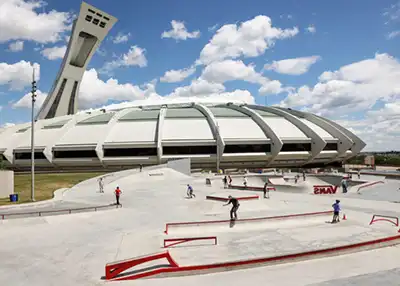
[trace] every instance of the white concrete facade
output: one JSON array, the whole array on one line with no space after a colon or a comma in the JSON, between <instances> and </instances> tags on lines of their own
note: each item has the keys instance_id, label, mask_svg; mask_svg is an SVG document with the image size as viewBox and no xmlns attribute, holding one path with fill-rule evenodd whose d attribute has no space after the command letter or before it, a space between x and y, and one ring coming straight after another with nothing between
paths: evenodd
<instances>
[{"instance_id":1,"label":"white concrete facade","mask_svg":"<svg viewBox=\"0 0 400 286\"><path fill-rule=\"evenodd\" d=\"M76 114L78 107L78 98L79 88L83 75L90 60L102 41L116 22L116 18L84 2L82 2L78 18L74 21L73 28L66 53L56 79L50 92L37 115L37 119L47 119L65 115Z\"/></svg>"},{"instance_id":2,"label":"white concrete facade","mask_svg":"<svg viewBox=\"0 0 400 286\"><path fill-rule=\"evenodd\" d=\"M43 119L36 122L35 135L36 139L35 154L37 165L44 168L72 168L76 167L117 168L126 168L132 166L165 163L172 159L191 158L192 168L234 168L299 167L324 166L329 163L340 162L358 153L366 145L358 137L342 127L323 118L310 114L282 108L227 103L189 104L133 107L115 111L98 111L73 115L67 115L51 119ZM30 125L23 124L7 128L0 133L0 153L9 166L16 169L23 169L30 166Z\"/></svg>"}]
</instances>

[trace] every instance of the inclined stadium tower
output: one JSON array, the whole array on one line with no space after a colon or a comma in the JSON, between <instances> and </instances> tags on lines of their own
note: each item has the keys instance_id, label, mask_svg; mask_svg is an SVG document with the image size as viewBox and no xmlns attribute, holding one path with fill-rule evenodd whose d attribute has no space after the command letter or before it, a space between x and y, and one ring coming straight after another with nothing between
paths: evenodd
<instances>
[{"instance_id":1,"label":"inclined stadium tower","mask_svg":"<svg viewBox=\"0 0 400 286\"><path fill-rule=\"evenodd\" d=\"M313 114L289 109L239 103L207 103L191 102L175 104L136 106L115 110L104 110L77 113L79 86L84 72L91 58L101 42L116 22L116 18L98 9L83 2L80 10L79 17L75 20L67 51L53 86L39 112L35 126L35 164L37 169L50 170L126 169L142 165L154 165L181 158L191 158L192 168L224 169L229 168L302 167L307 168L315 167L338 166L345 160L358 154L366 145L362 140L348 130L332 121ZM7 167L16 170L25 170L30 168L31 154L31 137L30 122L0 129L0 157Z\"/></svg>"}]
</instances>

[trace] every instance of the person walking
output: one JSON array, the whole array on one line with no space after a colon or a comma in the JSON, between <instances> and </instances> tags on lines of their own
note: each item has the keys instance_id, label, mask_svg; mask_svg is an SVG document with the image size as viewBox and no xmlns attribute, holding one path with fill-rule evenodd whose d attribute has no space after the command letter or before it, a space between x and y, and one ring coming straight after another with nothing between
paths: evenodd
<instances>
[{"instance_id":1,"label":"person walking","mask_svg":"<svg viewBox=\"0 0 400 286\"><path fill-rule=\"evenodd\" d=\"M227 187L228 181L227 176L224 176L223 180L224 188L225 190Z\"/></svg>"},{"instance_id":2,"label":"person walking","mask_svg":"<svg viewBox=\"0 0 400 286\"><path fill-rule=\"evenodd\" d=\"M238 199L235 198L230 195L229 194L228 199L229 199L227 204L224 204L224 206L226 206L230 204L232 204L232 207L230 211L230 216L231 220L233 220L237 219L237 211L240 205Z\"/></svg>"},{"instance_id":3,"label":"person walking","mask_svg":"<svg viewBox=\"0 0 400 286\"><path fill-rule=\"evenodd\" d=\"M119 187L120 186L117 186L115 192L116 200L116 204L119 205L120 205L120 196L122 192Z\"/></svg>"},{"instance_id":4,"label":"person walking","mask_svg":"<svg viewBox=\"0 0 400 286\"><path fill-rule=\"evenodd\" d=\"M304 169L302 173L303 175L303 181L307 180L306 179L306 175Z\"/></svg>"},{"instance_id":5,"label":"person walking","mask_svg":"<svg viewBox=\"0 0 400 286\"><path fill-rule=\"evenodd\" d=\"M264 185L263 190L264 198L270 199L268 198L270 198L269 194L268 185L268 180L267 180Z\"/></svg>"},{"instance_id":6,"label":"person walking","mask_svg":"<svg viewBox=\"0 0 400 286\"><path fill-rule=\"evenodd\" d=\"M228 185L231 186L232 184L232 178L229 174L228 176Z\"/></svg>"},{"instance_id":7,"label":"person walking","mask_svg":"<svg viewBox=\"0 0 400 286\"><path fill-rule=\"evenodd\" d=\"M340 207L340 200L336 200L336 201L332 206L334 210L334 214L333 216L332 223L335 223L340 222L339 216L341 208Z\"/></svg>"},{"instance_id":8,"label":"person walking","mask_svg":"<svg viewBox=\"0 0 400 286\"><path fill-rule=\"evenodd\" d=\"M187 196L190 198L196 197L193 191L192 185L191 187L190 184L187 184Z\"/></svg>"},{"instance_id":9,"label":"person walking","mask_svg":"<svg viewBox=\"0 0 400 286\"><path fill-rule=\"evenodd\" d=\"M140 167L140 171L141 173L143 169L143 165L141 163L139 167Z\"/></svg>"},{"instance_id":10,"label":"person walking","mask_svg":"<svg viewBox=\"0 0 400 286\"><path fill-rule=\"evenodd\" d=\"M245 175L243 178L243 183L245 188L247 188L247 179Z\"/></svg>"}]
</instances>

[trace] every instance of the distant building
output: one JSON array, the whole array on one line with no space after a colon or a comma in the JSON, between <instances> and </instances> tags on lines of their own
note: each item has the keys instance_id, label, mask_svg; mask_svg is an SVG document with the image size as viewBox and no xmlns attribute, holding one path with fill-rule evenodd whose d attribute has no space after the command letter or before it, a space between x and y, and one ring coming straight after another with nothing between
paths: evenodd
<instances>
[{"instance_id":1,"label":"distant building","mask_svg":"<svg viewBox=\"0 0 400 286\"><path fill-rule=\"evenodd\" d=\"M365 156L364 160L364 164L370 166L374 167L375 165L375 157L372 155L367 155L369 156Z\"/></svg>"}]
</instances>

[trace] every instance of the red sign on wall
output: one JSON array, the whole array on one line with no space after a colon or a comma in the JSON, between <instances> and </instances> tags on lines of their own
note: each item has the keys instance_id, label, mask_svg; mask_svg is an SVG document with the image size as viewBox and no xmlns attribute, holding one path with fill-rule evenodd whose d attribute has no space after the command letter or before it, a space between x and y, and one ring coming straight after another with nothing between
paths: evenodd
<instances>
[{"instance_id":1,"label":"red sign on wall","mask_svg":"<svg viewBox=\"0 0 400 286\"><path fill-rule=\"evenodd\" d=\"M338 187L337 186L325 185L314 185L314 194L335 194L337 190Z\"/></svg>"}]
</instances>

